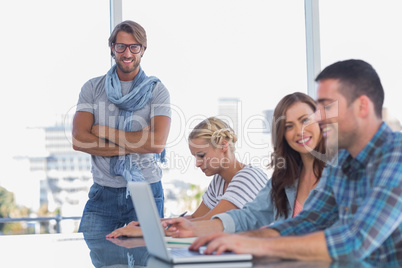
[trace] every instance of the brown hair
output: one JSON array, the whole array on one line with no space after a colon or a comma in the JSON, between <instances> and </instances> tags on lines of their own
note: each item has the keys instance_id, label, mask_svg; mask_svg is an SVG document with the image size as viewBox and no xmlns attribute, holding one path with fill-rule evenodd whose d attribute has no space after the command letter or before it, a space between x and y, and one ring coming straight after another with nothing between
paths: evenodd
<instances>
[{"instance_id":1,"label":"brown hair","mask_svg":"<svg viewBox=\"0 0 402 268\"><path fill-rule=\"evenodd\" d=\"M140 25L133 21L127 20L122 22L115 27L108 40L110 49L112 46L112 44L116 42L117 34L121 31L132 34L135 40L140 44L141 44L145 51L147 47L147 38L145 29ZM111 56L114 57L114 53L111 49Z\"/></svg>"},{"instance_id":2,"label":"brown hair","mask_svg":"<svg viewBox=\"0 0 402 268\"><path fill-rule=\"evenodd\" d=\"M288 109L294 104L298 102L305 103L311 107L313 111L316 111L316 103L311 97L303 93L296 92L285 96L285 97L280 100L275 109L273 114L274 118L272 128L272 143L274 147L274 151L271 157L271 162L268 166L274 169L271 180L272 185L271 198L277 210L276 219L280 216L288 217L288 208L287 199L285 191L286 187L294 185L299 177L300 168L302 164L301 157L299 153L290 147L285 138L285 116ZM321 176L325 163L314 157L313 167L314 173L317 178L317 183ZM325 140L323 139L321 133L319 142L314 150L315 150L322 154L325 154ZM279 166L278 164L280 160L285 164L283 166Z\"/></svg>"}]
</instances>

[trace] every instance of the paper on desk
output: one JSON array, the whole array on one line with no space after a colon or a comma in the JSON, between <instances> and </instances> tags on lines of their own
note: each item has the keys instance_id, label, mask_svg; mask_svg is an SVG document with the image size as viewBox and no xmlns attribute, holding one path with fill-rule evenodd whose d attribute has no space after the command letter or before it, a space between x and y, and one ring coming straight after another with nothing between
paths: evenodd
<instances>
[{"instance_id":1,"label":"paper on desk","mask_svg":"<svg viewBox=\"0 0 402 268\"><path fill-rule=\"evenodd\" d=\"M198 237L181 238L165 237L165 241L169 244L178 244L191 245L197 238Z\"/></svg>"}]
</instances>

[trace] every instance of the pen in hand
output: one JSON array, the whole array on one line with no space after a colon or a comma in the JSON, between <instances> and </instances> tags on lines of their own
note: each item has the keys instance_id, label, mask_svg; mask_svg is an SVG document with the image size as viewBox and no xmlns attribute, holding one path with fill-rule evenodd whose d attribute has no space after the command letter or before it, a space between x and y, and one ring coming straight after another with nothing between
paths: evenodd
<instances>
[{"instance_id":1,"label":"pen in hand","mask_svg":"<svg viewBox=\"0 0 402 268\"><path fill-rule=\"evenodd\" d=\"M184 217L186 215L187 211L183 212L183 213L178 216L180 217ZM168 224L165 229L165 230L169 229L172 225L173 224Z\"/></svg>"}]
</instances>

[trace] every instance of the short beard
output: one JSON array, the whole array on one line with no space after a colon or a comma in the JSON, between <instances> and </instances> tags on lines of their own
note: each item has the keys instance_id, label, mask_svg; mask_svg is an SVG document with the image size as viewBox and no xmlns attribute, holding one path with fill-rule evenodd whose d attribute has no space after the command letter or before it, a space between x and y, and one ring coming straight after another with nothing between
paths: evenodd
<instances>
[{"instance_id":1,"label":"short beard","mask_svg":"<svg viewBox=\"0 0 402 268\"><path fill-rule=\"evenodd\" d=\"M124 67L121 63L120 61L116 61L116 64L119 69L122 73L129 73L133 72L139 67L140 63L140 61L135 61L133 67L129 69L124 68Z\"/></svg>"}]
</instances>

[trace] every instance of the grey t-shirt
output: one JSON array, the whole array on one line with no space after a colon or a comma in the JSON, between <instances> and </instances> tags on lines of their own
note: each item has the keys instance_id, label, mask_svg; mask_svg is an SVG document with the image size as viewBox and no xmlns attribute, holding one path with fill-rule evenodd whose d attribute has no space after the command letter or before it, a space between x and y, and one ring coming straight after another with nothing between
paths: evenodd
<instances>
[{"instance_id":1,"label":"grey t-shirt","mask_svg":"<svg viewBox=\"0 0 402 268\"><path fill-rule=\"evenodd\" d=\"M105 90L105 79L106 75L90 79L89 81L84 84L81 90L77 106L77 111L91 112L94 116L94 124L109 126L115 128L117 120L119 119L119 110L107 97ZM152 117L157 116L166 116L171 117L170 102L170 96L168 91L162 83L157 82L153 91L151 100L141 109L133 113L132 131L138 131L149 125ZM105 157L92 155L92 172L94 182L103 186L118 188L122 187L126 187L127 181L121 176L110 176L110 161L111 157ZM156 160L155 154L151 153L147 154L140 154L134 153L129 155L132 162L136 164L141 171L146 181L152 183L160 181L162 176L162 172ZM121 81L122 91L123 96L129 92L133 81Z\"/></svg>"}]
</instances>

